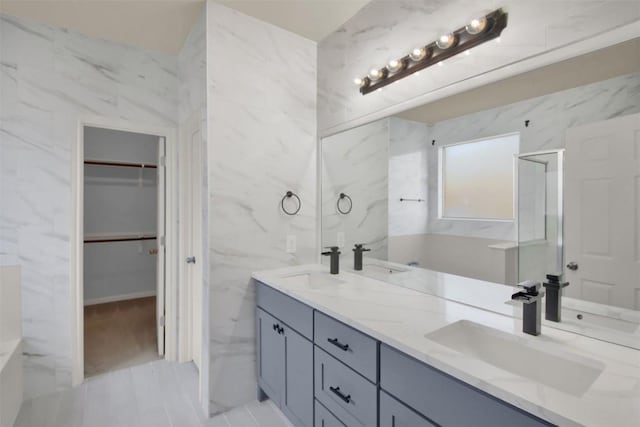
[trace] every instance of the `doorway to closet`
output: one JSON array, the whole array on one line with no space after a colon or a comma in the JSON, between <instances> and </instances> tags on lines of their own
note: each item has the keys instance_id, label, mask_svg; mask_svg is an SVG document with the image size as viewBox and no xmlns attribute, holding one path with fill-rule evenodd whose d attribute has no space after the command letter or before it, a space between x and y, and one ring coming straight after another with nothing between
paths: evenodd
<instances>
[{"instance_id":1,"label":"doorway to closet","mask_svg":"<svg viewBox=\"0 0 640 427\"><path fill-rule=\"evenodd\" d=\"M83 215L82 292L83 298L84 378L156 360L164 355L165 273L165 170L163 163L165 149L165 138L160 136L89 126L83 126Z\"/></svg>"}]
</instances>

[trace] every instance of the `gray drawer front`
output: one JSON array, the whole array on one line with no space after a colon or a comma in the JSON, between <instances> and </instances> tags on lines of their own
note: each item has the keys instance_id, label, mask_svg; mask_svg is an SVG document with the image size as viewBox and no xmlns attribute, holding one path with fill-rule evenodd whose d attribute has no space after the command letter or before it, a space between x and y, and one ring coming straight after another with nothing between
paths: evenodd
<instances>
[{"instance_id":1,"label":"gray drawer front","mask_svg":"<svg viewBox=\"0 0 640 427\"><path fill-rule=\"evenodd\" d=\"M387 394L383 390L380 393L380 427L437 427L436 425L423 418L413 411Z\"/></svg>"},{"instance_id":2,"label":"gray drawer front","mask_svg":"<svg viewBox=\"0 0 640 427\"><path fill-rule=\"evenodd\" d=\"M380 354L380 383L382 388L398 399L435 422L445 427L451 426L460 427L515 427L538 427L551 425L481 392L435 369L385 345L381 345Z\"/></svg>"},{"instance_id":3,"label":"gray drawer front","mask_svg":"<svg viewBox=\"0 0 640 427\"><path fill-rule=\"evenodd\" d=\"M332 414L321 404L317 401L315 401L315 427L347 427Z\"/></svg>"},{"instance_id":4,"label":"gray drawer front","mask_svg":"<svg viewBox=\"0 0 640 427\"><path fill-rule=\"evenodd\" d=\"M305 304L299 302L294 299L283 294L264 284L257 282L256 297L258 306L278 319L310 340L313 340L313 309Z\"/></svg>"},{"instance_id":5,"label":"gray drawer front","mask_svg":"<svg viewBox=\"0 0 640 427\"><path fill-rule=\"evenodd\" d=\"M376 386L357 373L338 361L315 345L314 349L315 359L315 397L346 425L350 427L361 426L377 426L377 390ZM346 400L340 397L338 393L348 397Z\"/></svg>"},{"instance_id":6,"label":"gray drawer front","mask_svg":"<svg viewBox=\"0 0 640 427\"><path fill-rule=\"evenodd\" d=\"M373 382L377 382L377 344L375 340L352 328L340 322L317 311L315 311L314 335L315 343L338 359L363 375ZM348 346L345 350L344 346Z\"/></svg>"}]
</instances>

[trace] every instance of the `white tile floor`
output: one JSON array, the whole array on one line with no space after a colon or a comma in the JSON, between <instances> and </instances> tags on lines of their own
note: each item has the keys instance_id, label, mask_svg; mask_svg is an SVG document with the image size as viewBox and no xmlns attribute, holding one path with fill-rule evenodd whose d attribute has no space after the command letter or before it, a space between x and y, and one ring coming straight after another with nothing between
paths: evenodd
<instances>
[{"instance_id":1,"label":"white tile floor","mask_svg":"<svg viewBox=\"0 0 640 427\"><path fill-rule=\"evenodd\" d=\"M270 401L260 403L256 401L212 418L205 418L197 399L197 370L191 362L182 364L160 360L90 378L79 387L24 402L14 427L199 427L293 427Z\"/></svg>"}]
</instances>

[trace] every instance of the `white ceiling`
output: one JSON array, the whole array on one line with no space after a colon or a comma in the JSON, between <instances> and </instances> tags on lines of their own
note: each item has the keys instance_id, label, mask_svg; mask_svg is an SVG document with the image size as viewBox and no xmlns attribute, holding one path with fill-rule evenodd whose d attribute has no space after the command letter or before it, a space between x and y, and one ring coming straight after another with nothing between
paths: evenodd
<instances>
[{"instance_id":1,"label":"white ceiling","mask_svg":"<svg viewBox=\"0 0 640 427\"><path fill-rule=\"evenodd\" d=\"M0 0L0 12L15 16L69 29L89 36L173 54L178 53L204 4L204 0ZM241 12L298 34L311 40L318 41L335 30L366 4L370 0L214 0Z\"/></svg>"}]
</instances>

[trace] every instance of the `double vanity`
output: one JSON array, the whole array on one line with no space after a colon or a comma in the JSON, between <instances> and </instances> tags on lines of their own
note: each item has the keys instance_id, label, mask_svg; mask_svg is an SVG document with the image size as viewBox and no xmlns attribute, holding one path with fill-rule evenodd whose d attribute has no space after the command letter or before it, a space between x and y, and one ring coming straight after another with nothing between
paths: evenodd
<instances>
[{"instance_id":1,"label":"double vanity","mask_svg":"<svg viewBox=\"0 0 640 427\"><path fill-rule=\"evenodd\" d=\"M295 426L308 427L378 426L382 427L463 426L517 427L524 426L640 426L640 353L635 349L542 325L542 335L535 337L522 333L522 320L514 315L519 307L507 304L503 294L490 303L492 285L512 293L513 288L441 273L376 261L363 267L368 275L347 271L333 276L326 265L306 265L254 273L257 307L257 360L259 395L275 402ZM466 294L470 303L450 298L450 293ZM490 295L482 295L484 285Z\"/></svg>"}]
</instances>

